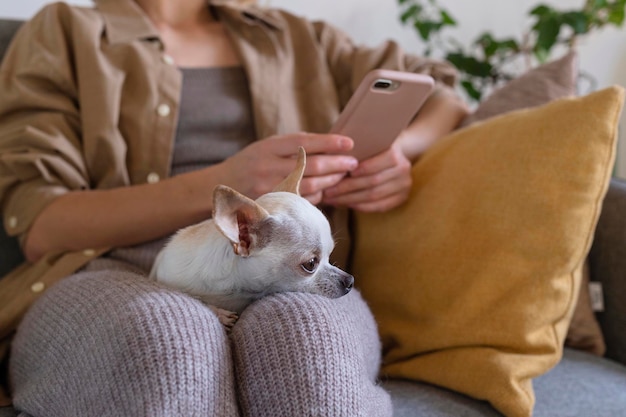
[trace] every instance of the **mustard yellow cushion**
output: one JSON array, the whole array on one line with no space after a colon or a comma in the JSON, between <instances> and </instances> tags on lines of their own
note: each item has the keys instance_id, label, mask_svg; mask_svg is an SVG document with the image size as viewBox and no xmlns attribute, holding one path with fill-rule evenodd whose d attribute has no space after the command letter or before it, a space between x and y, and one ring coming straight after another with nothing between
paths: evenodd
<instances>
[{"instance_id":1,"label":"mustard yellow cushion","mask_svg":"<svg viewBox=\"0 0 626 417\"><path fill-rule=\"evenodd\" d=\"M383 375L425 381L489 401L497 410L510 417L531 416L534 400L531 379L551 369L560 359L564 340L580 286L582 264L587 254L612 170L616 146L617 126L624 97L621 87L614 87L580 98L562 99L543 106L506 114L455 132L435 145L413 168L414 187L408 202L396 210L379 214L356 214L354 272L357 283L377 318L384 346Z\"/></svg>"},{"instance_id":2,"label":"mustard yellow cushion","mask_svg":"<svg viewBox=\"0 0 626 417\"><path fill-rule=\"evenodd\" d=\"M577 95L578 69L577 53L573 49L560 58L533 68L494 91L469 115L462 121L461 126L465 127L477 122L515 110L542 105L559 98ZM589 290L588 259L583 266L584 278L577 302L565 341L565 346L589 352L601 356L605 354L606 347L603 334L591 305Z\"/></svg>"}]
</instances>

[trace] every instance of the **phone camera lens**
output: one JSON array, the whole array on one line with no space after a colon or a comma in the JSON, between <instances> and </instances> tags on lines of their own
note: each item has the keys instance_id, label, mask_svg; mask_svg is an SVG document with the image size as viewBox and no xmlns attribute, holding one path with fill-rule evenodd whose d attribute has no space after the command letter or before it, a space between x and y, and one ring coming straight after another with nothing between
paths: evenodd
<instances>
[{"instance_id":1,"label":"phone camera lens","mask_svg":"<svg viewBox=\"0 0 626 417\"><path fill-rule=\"evenodd\" d=\"M388 80L377 80L374 84L374 88L379 89L388 89L392 86L392 82Z\"/></svg>"}]
</instances>

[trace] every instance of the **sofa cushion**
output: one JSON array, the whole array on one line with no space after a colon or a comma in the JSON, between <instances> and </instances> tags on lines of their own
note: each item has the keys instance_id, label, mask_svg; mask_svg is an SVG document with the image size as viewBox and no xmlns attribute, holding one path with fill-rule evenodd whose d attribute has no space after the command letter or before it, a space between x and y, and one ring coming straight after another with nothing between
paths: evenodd
<instances>
[{"instance_id":1,"label":"sofa cushion","mask_svg":"<svg viewBox=\"0 0 626 417\"><path fill-rule=\"evenodd\" d=\"M606 345L604 337L598 321L593 310L591 297L589 288L590 284L590 270L588 258L583 265L581 287L575 310L569 326L565 341L565 346L589 352L602 357L606 352Z\"/></svg>"},{"instance_id":2,"label":"sofa cushion","mask_svg":"<svg viewBox=\"0 0 626 417\"><path fill-rule=\"evenodd\" d=\"M576 95L578 74L577 55L575 51L571 51L561 58L532 69L496 90L483 100L475 110L462 121L460 127L465 127L477 122L512 111L543 105L555 99Z\"/></svg>"},{"instance_id":3,"label":"sofa cushion","mask_svg":"<svg viewBox=\"0 0 626 417\"><path fill-rule=\"evenodd\" d=\"M565 349L562 361L552 370L536 379L535 388L537 401L533 416L538 417L571 416L620 416L626 408L626 368L614 362L570 349ZM493 417L502 416L486 403L477 401L460 394L424 383L399 380L383 381L382 385L391 395L394 408L394 417L419 417L423 416L434 417Z\"/></svg>"},{"instance_id":4,"label":"sofa cushion","mask_svg":"<svg viewBox=\"0 0 626 417\"><path fill-rule=\"evenodd\" d=\"M626 409L626 368L618 363L574 350L566 348L562 361L551 371L535 379L536 403L534 417L575 416L623 416Z\"/></svg>"},{"instance_id":5,"label":"sofa cushion","mask_svg":"<svg viewBox=\"0 0 626 417\"><path fill-rule=\"evenodd\" d=\"M387 213L357 214L354 266L356 281L378 320L384 347L383 375L424 381L491 402L496 409L511 417L530 415L534 401L531 379L551 369L558 361L580 286L582 265L586 257L608 183L615 154L616 132L624 94L618 86L580 98L562 99L540 107L513 112L457 131L434 145L413 167L413 188L407 204Z\"/></svg>"},{"instance_id":6,"label":"sofa cushion","mask_svg":"<svg viewBox=\"0 0 626 417\"><path fill-rule=\"evenodd\" d=\"M561 58L534 68L490 94L475 110L461 122L462 127L499 115L516 110L538 106L563 97L575 96L577 91L578 69L577 55L576 51L570 51ZM588 262L584 263L584 280L576 306L573 319L568 330L565 345L602 356L607 351L603 335L590 303L588 267Z\"/></svg>"},{"instance_id":7,"label":"sofa cushion","mask_svg":"<svg viewBox=\"0 0 626 417\"><path fill-rule=\"evenodd\" d=\"M597 314L607 346L606 356L626 365L626 305L624 301L626 297L626 281L625 277L626 265L626 205L626 179L612 178L611 186L603 202L603 210L598 223L590 256L591 275L598 278L602 285L603 301L603 311Z\"/></svg>"}]
</instances>

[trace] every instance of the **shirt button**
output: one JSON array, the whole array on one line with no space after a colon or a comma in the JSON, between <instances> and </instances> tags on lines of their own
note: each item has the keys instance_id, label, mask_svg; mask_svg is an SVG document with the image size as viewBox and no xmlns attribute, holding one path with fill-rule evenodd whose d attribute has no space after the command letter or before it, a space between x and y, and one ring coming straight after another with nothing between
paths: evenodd
<instances>
[{"instance_id":1,"label":"shirt button","mask_svg":"<svg viewBox=\"0 0 626 417\"><path fill-rule=\"evenodd\" d=\"M18 221L17 217L15 216L10 216L8 220L8 225L10 228L14 228L17 227Z\"/></svg>"},{"instance_id":2,"label":"shirt button","mask_svg":"<svg viewBox=\"0 0 626 417\"><path fill-rule=\"evenodd\" d=\"M31 291L34 293L38 293L42 292L45 288L45 284L42 282L37 282L31 285Z\"/></svg>"},{"instance_id":3,"label":"shirt button","mask_svg":"<svg viewBox=\"0 0 626 417\"><path fill-rule=\"evenodd\" d=\"M166 117L170 114L171 110L169 105L165 104L162 104L157 107L157 111L158 115L162 117Z\"/></svg>"},{"instance_id":4,"label":"shirt button","mask_svg":"<svg viewBox=\"0 0 626 417\"><path fill-rule=\"evenodd\" d=\"M147 178L147 182L150 184L154 184L160 181L160 177L157 173L153 172L152 172L148 174Z\"/></svg>"},{"instance_id":5,"label":"shirt button","mask_svg":"<svg viewBox=\"0 0 626 417\"><path fill-rule=\"evenodd\" d=\"M162 57L162 61L167 64L169 65L173 65L174 64L174 60L171 56L164 54Z\"/></svg>"},{"instance_id":6,"label":"shirt button","mask_svg":"<svg viewBox=\"0 0 626 417\"><path fill-rule=\"evenodd\" d=\"M95 250L91 249L87 249L83 250L83 255L89 257L91 257L95 255Z\"/></svg>"}]
</instances>

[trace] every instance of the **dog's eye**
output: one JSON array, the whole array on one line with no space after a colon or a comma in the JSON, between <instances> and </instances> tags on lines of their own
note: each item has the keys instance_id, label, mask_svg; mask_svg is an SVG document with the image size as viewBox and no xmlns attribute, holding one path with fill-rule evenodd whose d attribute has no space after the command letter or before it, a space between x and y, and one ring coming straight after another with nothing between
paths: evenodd
<instances>
[{"instance_id":1,"label":"dog's eye","mask_svg":"<svg viewBox=\"0 0 626 417\"><path fill-rule=\"evenodd\" d=\"M319 261L317 257L315 257L301 264L302 269L309 273L314 273L318 265Z\"/></svg>"}]
</instances>

